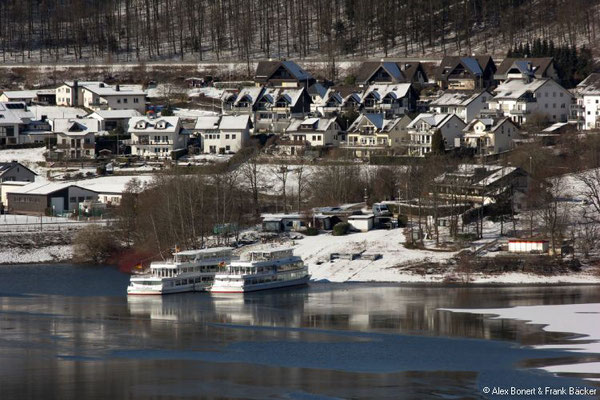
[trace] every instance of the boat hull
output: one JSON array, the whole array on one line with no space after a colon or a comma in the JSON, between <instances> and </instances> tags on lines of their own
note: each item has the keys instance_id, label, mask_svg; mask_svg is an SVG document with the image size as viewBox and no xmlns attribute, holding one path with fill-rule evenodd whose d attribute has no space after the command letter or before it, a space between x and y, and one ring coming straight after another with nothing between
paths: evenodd
<instances>
[{"instance_id":1,"label":"boat hull","mask_svg":"<svg viewBox=\"0 0 600 400\"><path fill-rule=\"evenodd\" d=\"M127 291L127 295L161 295L181 293L190 292L204 292L209 289L210 285L189 284L187 285L182 285L174 287L166 288L149 289L134 287L128 287Z\"/></svg>"},{"instance_id":2,"label":"boat hull","mask_svg":"<svg viewBox=\"0 0 600 400\"><path fill-rule=\"evenodd\" d=\"M303 276L305 277L292 280L272 282L239 286L233 286L213 284L212 288L208 289L212 293L244 293L289 287L309 284L308 283L310 279L310 275Z\"/></svg>"}]
</instances>

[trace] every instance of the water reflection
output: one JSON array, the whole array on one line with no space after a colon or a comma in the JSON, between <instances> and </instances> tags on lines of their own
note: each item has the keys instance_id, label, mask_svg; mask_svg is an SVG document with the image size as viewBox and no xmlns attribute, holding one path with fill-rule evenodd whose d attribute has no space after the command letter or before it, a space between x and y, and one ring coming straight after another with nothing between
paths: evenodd
<instances>
[{"instance_id":1,"label":"water reflection","mask_svg":"<svg viewBox=\"0 0 600 400\"><path fill-rule=\"evenodd\" d=\"M537 344L563 342L566 335L544 333L538 327L515 321L490 320L479 315L442 312L437 308L488 308L529 305L600 302L597 287L481 288L404 287L384 285L354 285L314 284L306 288L239 295L193 293L160 297L123 297L126 279L119 276L106 277L101 270L80 272L66 268L66 279L36 283L37 270L19 270L20 276L28 277L27 284L0 269L0 293L15 293L15 288L34 295L0 295L0 392L3 398L173 398L201 396L205 398L305 398L309 395L344 398L481 398L478 387L489 369L507 376L518 372L517 378L529 383L556 382L556 378L514 370L515 364L537 366L560 362L573 362L569 354L562 352L542 352L516 348L512 343ZM94 279L102 284L81 290L82 279ZM492 364L480 355L496 354ZM114 285L123 285L123 291L115 289Z\"/></svg>"}]
</instances>

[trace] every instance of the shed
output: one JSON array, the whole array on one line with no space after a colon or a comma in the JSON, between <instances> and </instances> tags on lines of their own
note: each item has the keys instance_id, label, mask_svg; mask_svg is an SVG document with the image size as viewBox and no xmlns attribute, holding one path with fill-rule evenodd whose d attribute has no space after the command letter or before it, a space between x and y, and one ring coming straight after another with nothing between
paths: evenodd
<instances>
[{"instance_id":1,"label":"shed","mask_svg":"<svg viewBox=\"0 0 600 400\"><path fill-rule=\"evenodd\" d=\"M369 230L373 229L374 217L371 213L366 215L353 215L348 217L348 223L354 228L360 231L365 232L369 231Z\"/></svg>"},{"instance_id":2,"label":"shed","mask_svg":"<svg viewBox=\"0 0 600 400\"><path fill-rule=\"evenodd\" d=\"M548 240L542 239L509 239L508 244L508 251L515 253L529 253L533 252L540 253L548 253L549 249L549 244Z\"/></svg>"}]
</instances>

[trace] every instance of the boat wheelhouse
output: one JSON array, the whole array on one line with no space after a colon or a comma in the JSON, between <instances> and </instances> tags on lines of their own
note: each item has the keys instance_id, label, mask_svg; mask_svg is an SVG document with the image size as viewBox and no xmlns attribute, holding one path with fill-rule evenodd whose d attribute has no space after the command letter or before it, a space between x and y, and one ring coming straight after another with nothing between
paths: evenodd
<instances>
[{"instance_id":1,"label":"boat wheelhouse","mask_svg":"<svg viewBox=\"0 0 600 400\"><path fill-rule=\"evenodd\" d=\"M147 274L131 276L127 291L128 295L155 295L196 291L205 291L212 285L215 274L225 269L227 263L232 259L232 248L224 247L198 250L179 251L173 254L173 259L164 261L152 262Z\"/></svg>"},{"instance_id":2,"label":"boat wheelhouse","mask_svg":"<svg viewBox=\"0 0 600 400\"><path fill-rule=\"evenodd\" d=\"M231 262L225 271L217 273L210 291L214 293L240 293L306 284L310 278L308 269L301 258L294 255L292 249L285 248L254 251L246 253L242 260Z\"/></svg>"}]
</instances>

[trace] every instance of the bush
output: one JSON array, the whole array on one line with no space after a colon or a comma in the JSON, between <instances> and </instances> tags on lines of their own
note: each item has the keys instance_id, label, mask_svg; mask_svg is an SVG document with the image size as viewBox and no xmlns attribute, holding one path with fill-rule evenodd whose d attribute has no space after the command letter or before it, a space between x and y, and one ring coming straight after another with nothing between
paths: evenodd
<instances>
[{"instance_id":1,"label":"bush","mask_svg":"<svg viewBox=\"0 0 600 400\"><path fill-rule=\"evenodd\" d=\"M461 233L457 234L457 239L460 240L468 242L470 242L474 241L478 239L477 234L473 233Z\"/></svg>"},{"instance_id":2,"label":"bush","mask_svg":"<svg viewBox=\"0 0 600 400\"><path fill-rule=\"evenodd\" d=\"M336 224L333 228L333 235L336 236L341 236L345 235L349 232L350 228L351 227L349 223L345 222L341 222Z\"/></svg>"},{"instance_id":3,"label":"bush","mask_svg":"<svg viewBox=\"0 0 600 400\"><path fill-rule=\"evenodd\" d=\"M304 234L308 236L315 236L319 234L319 230L317 228L313 227L310 227L305 230Z\"/></svg>"},{"instance_id":4,"label":"bush","mask_svg":"<svg viewBox=\"0 0 600 400\"><path fill-rule=\"evenodd\" d=\"M114 232L112 232L108 229L97 225L90 225L80 230L76 235L73 241L74 247L74 261L85 263L94 263L96 264L105 262L109 257L117 252L120 246L115 238Z\"/></svg>"}]
</instances>

